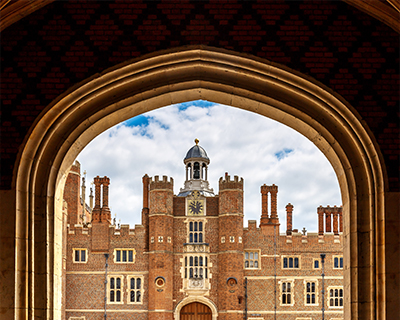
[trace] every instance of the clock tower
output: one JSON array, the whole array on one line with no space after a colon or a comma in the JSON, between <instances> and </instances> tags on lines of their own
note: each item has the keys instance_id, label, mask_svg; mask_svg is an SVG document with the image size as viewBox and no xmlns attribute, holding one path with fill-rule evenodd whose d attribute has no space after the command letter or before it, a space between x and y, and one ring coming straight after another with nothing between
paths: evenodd
<instances>
[{"instance_id":1,"label":"clock tower","mask_svg":"<svg viewBox=\"0 0 400 320\"><path fill-rule=\"evenodd\" d=\"M184 159L184 162L186 170L186 178L184 184L184 188L181 188L178 197L186 197L190 195L200 197L198 196L209 197L215 197L213 189L209 188L208 175L208 166L210 162L206 152L202 147L198 145L199 141L198 139L195 139L195 144L187 153ZM193 191L199 191L195 194L192 194ZM202 211L199 209L194 209L194 211Z\"/></svg>"}]
</instances>

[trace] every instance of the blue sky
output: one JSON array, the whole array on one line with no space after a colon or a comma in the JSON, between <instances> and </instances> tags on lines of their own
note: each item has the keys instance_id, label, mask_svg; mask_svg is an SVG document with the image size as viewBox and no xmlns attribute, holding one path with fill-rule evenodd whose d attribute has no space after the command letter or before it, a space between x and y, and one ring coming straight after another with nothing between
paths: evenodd
<instances>
[{"instance_id":1,"label":"blue sky","mask_svg":"<svg viewBox=\"0 0 400 320\"><path fill-rule=\"evenodd\" d=\"M140 224L142 200L142 177L146 172L149 176L166 175L174 178L174 193L178 194L183 185L185 174L183 159L188 151L194 144L194 139L198 139L210 158L209 173L210 186L218 193L218 179L227 172L232 176L237 175L244 178L245 197L244 206L245 221L243 225L247 226L247 220L259 220L261 215L261 202L260 187L264 184L278 186L278 212L281 224L280 232L286 232L286 216L285 207L288 202L294 205L293 227L300 230L304 227L310 231L317 231L317 206L322 205L342 205L337 179L331 166L322 153L308 140L292 129L265 117L239 109L204 101L195 101L161 108L128 120L102 133L85 148L78 157L82 172L86 170L87 174L86 181L91 182L95 176L107 176L111 179L110 192L110 206L112 211L123 224Z\"/></svg>"}]
</instances>

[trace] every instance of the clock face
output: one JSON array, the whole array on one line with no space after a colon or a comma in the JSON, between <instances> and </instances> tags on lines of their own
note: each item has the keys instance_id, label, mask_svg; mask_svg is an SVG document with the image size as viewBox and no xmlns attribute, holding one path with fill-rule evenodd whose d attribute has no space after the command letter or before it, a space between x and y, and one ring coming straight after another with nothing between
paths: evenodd
<instances>
[{"instance_id":1,"label":"clock face","mask_svg":"<svg viewBox=\"0 0 400 320\"><path fill-rule=\"evenodd\" d=\"M191 200L188 205L188 209L190 214L193 215L198 215L202 214L204 209L203 202L204 201L198 200Z\"/></svg>"}]
</instances>

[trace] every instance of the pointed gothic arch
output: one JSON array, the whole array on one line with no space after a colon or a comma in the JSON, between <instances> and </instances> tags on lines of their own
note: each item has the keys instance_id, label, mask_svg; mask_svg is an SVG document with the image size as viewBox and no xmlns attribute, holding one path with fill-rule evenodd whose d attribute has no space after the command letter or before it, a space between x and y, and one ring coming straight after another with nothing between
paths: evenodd
<instances>
[{"instance_id":1,"label":"pointed gothic arch","mask_svg":"<svg viewBox=\"0 0 400 320\"><path fill-rule=\"evenodd\" d=\"M62 267L59 260L62 242L59 219L62 209L62 192L68 169L80 151L96 136L117 123L162 106L201 99L245 109L276 120L293 128L311 140L325 155L333 166L339 181L343 201L345 250L345 289L349 294L345 300L345 318L375 319L379 316L385 317L385 301L376 297L385 295L385 205L384 201L386 180L383 161L372 135L362 122L356 111L341 97L313 79L280 65L261 59L229 51L201 46L192 46L155 53L126 63L92 77L71 89L45 109L28 135L24 146L19 155L19 163L14 176L17 193L16 198L16 292L15 305L20 319L28 318L28 314L49 318L58 318L60 303L59 291Z\"/></svg>"}]
</instances>

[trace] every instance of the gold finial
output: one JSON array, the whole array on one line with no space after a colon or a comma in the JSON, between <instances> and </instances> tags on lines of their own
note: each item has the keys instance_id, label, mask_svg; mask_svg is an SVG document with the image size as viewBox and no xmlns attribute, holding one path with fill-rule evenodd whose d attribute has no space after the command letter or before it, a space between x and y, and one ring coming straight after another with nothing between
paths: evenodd
<instances>
[{"instance_id":1,"label":"gold finial","mask_svg":"<svg viewBox=\"0 0 400 320\"><path fill-rule=\"evenodd\" d=\"M193 141L197 144L195 145L198 145L199 141L197 138Z\"/></svg>"}]
</instances>

